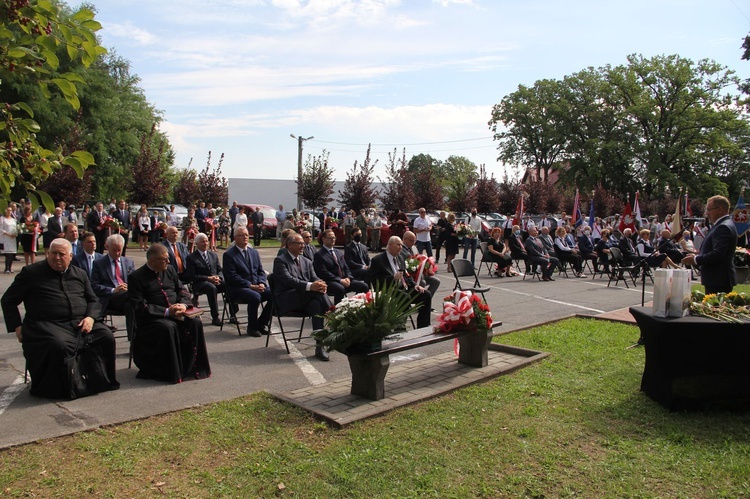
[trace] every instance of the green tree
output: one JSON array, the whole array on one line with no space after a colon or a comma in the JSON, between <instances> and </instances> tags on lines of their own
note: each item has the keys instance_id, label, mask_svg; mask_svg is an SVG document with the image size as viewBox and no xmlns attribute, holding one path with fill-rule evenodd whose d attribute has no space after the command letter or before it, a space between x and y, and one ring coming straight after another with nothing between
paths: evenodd
<instances>
[{"instance_id":1,"label":"green tree","mask_svg":"<svg viewBox=\"0 0 750 499\"><path fill-rule=\"evenodd\" d=\"M334 191L335 180L333 177L333 171L329 168L328 163L329 153L324 149L319 157L310 155L309 154L304 166L301 178L296 181L299 195L305 205L314 209L321 208L327 205L333 200L332 195Z\"/></svg>"},{"instance_id":2,"label":"green tree","mask_svg":"<svg viewBox=\"0 0 750 499\"><path fill-rule=\"evenodd\" d=\"M224 157L223 152L215 169L211 169L211 151L209 151L207 163L205 167L198 175L198 183L200 190L200 199L207 203L211 203L215 206L228 205L228 183L226 178L221 175L221 169Z\"/></svg>"},{"instance_id":3,"label":"green tree","mask_svg":"<svg viewBox=\"0 0 750 499\"><path fill-rule=\"evenodd\" d=\"M363 208L368 208L374 205L378 197L373 186L373 173L374 169L377 164L377 160L371 162L371 148L369 143L364 161L360 164L355 160L351 171L347 173L344 186L344 190L338 192L342 206L352 209L357 213Z\"/></svg>"},{"instance_id":4,"label":"green tree","mask_svg":"<svg viewBox=\"0 0 750 499\"><path fill-rule=\"evenodd\" d=\"M442 190L442 174L440 162L428 155L420 154L412 157L407 165L407 169L412 197L412 205L401 205L406 210L422 207L433 210L442 208L444 203L444 198Z\"/></svg>"},{"instance_id":5,"label":"green tree","mask_svg":"<svg viewBox=\"0 0 750 499\"><path fill-rule=\"evenodd\" d=\"M479 175L477 179L476 184L472 190L472 195L476 200L475 205L479 213L488 213L495 212L499 209L500 201L500 185L494 177L494 175L487 176L487 172L485 167L482 163L479 168Z\"/></svg>"},{"instance_id":6,"label":"green tree","mask_svg":"<svg viewBox=\"0 0 750 499\"><path fill-rule=\"evenodd\" d=\"M531 87L519 85L518 90L503 98L500 104L494 105L489 126L498 142L499 160L509 164L516 164L526 168L535 168L538 178L546 181L551 169L565 159L567 136L562 124L566 116L567 108L561 104L562 90L561 82L554 80L539 80Z\"/></svg>"},{"instance_id":7,"label":"green tree","mask_svg":"<svg viewBox=\"0 0 750 499\"><path fill-rule=\"evenodd\" d=\"M378 176L378 180L383 184L383 190L380 197L384 208L389 211L396 208L401 209L409 209L413 204L413 193L411 187L411 178L407 169L406 150L402 149L402 154L399 158L396 148L393 152L388 154L388 163L385 169L386 178L385 181Z\"/></svg>"},{"instance_id":8,"label":"green tree","mask_svg":"<svg viewBox=\"0 0 750 499\"><path fill-rule=\"evenodd\" d=\"M477 166L467 158L459 156L450 156L442 165L443 176L444 181L443 186L446 197L446 203L448 208L453 211L465 211L476 202L475 196L476 192L474 188L478 178L477 171Z\"/></svg>"},{"instance_id":9,"label":"green tree","mask_svg":"<svg viewBox=\"0 0 750 499\"><path fill-rule=\"evenodd\" d=\"M154 124L151 129L150 133L142 137L139 157L131 168L131 174L129 178L129 190L132 194L135 201L152 206L158 201L165 201L169 190L169 185L166 174L167 172L162 160L165 144L156 133L156 125Z\"/></svg>"},{"instance_id":10,"label":"green tree","mask_svg":"<svg viewBox=\"0 0 750 499\"><path fill-rule=\"evenodd\" d=\"M176 180L173 189L173 198L174 202L187 206L192 205L201 198L201 193L197 173L189 164L187 168L178 170Z\"/></svg>"},{"instance_id":11,"label":"green tree","mask_svg":"<svg viewBox=\"0 0 750 499\"><path fill-rule=\"evenodd\" d=\"M64 48L65 57L87 67L106 51L97 41L95 34L101 27L90 9L82 8L68 16L61 12L60 8L47 0L19 0L0 4L0 86L4 97L6 85L22 82L35 82L45 98L50 99L53 89L60 92L73 109L79 109L78 86L86 83L78 73L57 71L61 64L58 49ZM80 177L86 168L94 162L92 155L84 151L76 151L66 156L62 152L62 147L41 143L36 136L42 129L34 119L34 111L25 101L11 102L3 97L0 108L0 199L8 199L14 186L18 185L32 193L38 184L65 166L73 168ZM39 198L52 209L52 200L45 194Z\"/></svg>"}]
</instances>

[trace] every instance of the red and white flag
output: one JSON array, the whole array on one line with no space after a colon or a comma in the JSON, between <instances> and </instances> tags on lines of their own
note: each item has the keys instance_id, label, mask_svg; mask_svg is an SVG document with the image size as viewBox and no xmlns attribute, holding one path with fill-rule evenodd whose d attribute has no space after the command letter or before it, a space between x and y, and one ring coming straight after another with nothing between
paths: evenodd
<instances>
[{"instance_id":1,"label":"red and white flag","mask_svg":"<svg viewBox=\"0 0 750 499\"><path fill-rule=\"evenodd\" d=\"M633 214L635 222L635 225L639 226L642 222L641 213L639 203L639 193L640 192L636 191L634 203L633 208Z\"/></svg>"},{"instance_id":2,"label":"red and white flag","mask_svg":"<svg viewBox=\"0 0 750 499\"><path fill-rule=\"evenodd\" d=\"M618 228L621 232L628 228L635 232L636 229L634 223L633 213L631 205L628 199L625 208L622 214Z\"/></svg>"},{"instance_id":3,"label":"red and white flag","mask_svg":"<svg viewBox=\"0 0 750 499\"><path fill-rule=\"evenodd\" d=\"M523 195L520 195L516 210L515 216L513 220L513 224L515 225L519 225L520 226L522 219L524 210Z\"/></svg>"}]
</instances>

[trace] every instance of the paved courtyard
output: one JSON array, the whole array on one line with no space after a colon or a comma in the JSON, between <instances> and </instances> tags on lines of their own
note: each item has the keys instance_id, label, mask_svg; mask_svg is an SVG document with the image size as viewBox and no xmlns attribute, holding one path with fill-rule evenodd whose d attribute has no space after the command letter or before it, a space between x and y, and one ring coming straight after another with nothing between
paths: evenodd
<instances>
[{"instance_id":1,"label":"paved courtyard","mask_svg":"<svg viewBox=\"0 0 750 499\"><path fill-rule=\"evenodd\" d=\"M71 401L54 401L31 397L24 381L24 360L20 345L13 334L0 334L0 448L118 423L246 395L262 390L280 394L290 394L319 386L347 388L350 375L346 356L331 352L331 362L321 362L314 357L314 343L309 339L290 345L292 352L287 354L279 336L271 336L269 347L265 347L266 338L238 337L236 327L227 324L222 331L210 324L205 326L207 345L213 374L209 379L172 385L150 380L136 380L137 368L128 369L128 341L124 338L117 339L117 359L119 390ZM526 278L489 278L483 267L479 278L492 289L486 296L494 317L504 323L496 331L502 333L577 314L596 316L602 315L628 319L617 310L641 303L641 288L607 287L607 279L557 278L555 282L542 282ZM416 363L448 363L453 353L453 342L444 342L392 356L389 374L397 382L400 367ZM453 289L454 280L441 263L438 275L442 283L433 305L439 310L439 301ZM261 248L263 266L270 271L276 248ZM145 263L145 253L129 248L127 255L135 260L137 268ZM8 287L15 275L0 274L0 294ZM646 301L651 300L651 282L646 284ZM115 325L124 331L123 318L115 318ZM13 270L20 271L20 262L16 262ZM207 307L204 297L200 305Z\"/></svg>"}]
</instances>

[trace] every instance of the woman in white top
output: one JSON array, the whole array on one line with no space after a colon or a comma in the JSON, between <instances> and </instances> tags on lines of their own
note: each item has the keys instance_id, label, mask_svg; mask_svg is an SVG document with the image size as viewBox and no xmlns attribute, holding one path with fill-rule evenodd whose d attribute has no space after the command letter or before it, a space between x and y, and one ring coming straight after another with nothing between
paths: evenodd
<instances>
[{"instance_id":1,"label":"woman in white top","mask_svg":"<svg viewBox=\"0 0 750 499\"><path fill-rule=\"evenodd\" d=\"M2 231L0 234L0 243L3 247L0 250L5 256L5 273L7 274L14 273L11 269L14 258L17 252L17 246L16 242L18 233L17 222L13 215L14 215L12 207L8 206L5 211L2 221Z\"/></svg>"},{"instance_id":2,"label":"woman in white top","mask_svg":"<svg viewBox=\"0 0 750 499\"><path fill-rule=\"evenodd\" d=\"M582 272L582 258L578 250L570 245L567 239L568 232L567 232L566 228L558 227L555 232L556 237L554 238L555 252L559 260L570 263L574 270L575 277L583 278L587 276Z\"/></svg>"},{"instance_id":3,"label":"woman in white top","mask_svg":"<svg viewBox=\"0 0 750 499\"><path fill-rule=\"evenodd\" d=\"M143 205L138 213L138 222L139 235L138 237L140 249L145 252L148 248L148 239L149 233L152 229L151 224L151 218L148 213L148 212Z\"/></svg>"},{"instance_id":4,"label":"woman in white top","mask_svg":"<svg viewBox=\"0 0 750 499\"><path fill-rule=\"evenodd\" d=\"M245 208L240 205L239 211L235 218L235 222L233 226L233 230L235 231L240 228L244 228L247 229L248 222L248 218L245 212Z\"/></svg>"}]
</instances>

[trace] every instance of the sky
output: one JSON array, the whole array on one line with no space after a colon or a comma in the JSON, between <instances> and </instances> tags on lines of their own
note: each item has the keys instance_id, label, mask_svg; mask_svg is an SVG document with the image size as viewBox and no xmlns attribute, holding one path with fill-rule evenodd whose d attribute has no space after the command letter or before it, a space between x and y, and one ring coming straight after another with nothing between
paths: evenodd
<instances>
[{"instance_id":1,"label":"sky","mask_svg":"<svg viewBox=\"0 0 750 499\"><path fill-rule=\"evenodd\" d=\"M543 79L559 79L586 68L625 64L627 55L637 53L646 57L675 54L695 60L710 58L726 66L742 78L750 78L750 62L741 60L743 39L750 31L750 0L738 0L456 0L94 0L103 46L129 61L149 102L164 113L162 127L176 153L175 168L204 168L210 150L214 167L223 152L222 174L228 178L296 179L299 142L289 135L304 137L303 160L327 150L336 179L343 180L356 161L362 164L369 143L376 175L384 179L389 152L408 157L423 153L443 161L452 155L463 156L500 178L507 167L497 161L497 145L488 126L493 106L519 87Z\"/></svg>"}]
</instances>

